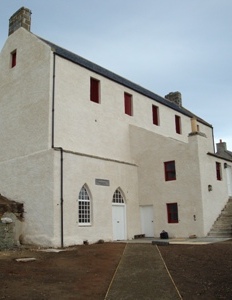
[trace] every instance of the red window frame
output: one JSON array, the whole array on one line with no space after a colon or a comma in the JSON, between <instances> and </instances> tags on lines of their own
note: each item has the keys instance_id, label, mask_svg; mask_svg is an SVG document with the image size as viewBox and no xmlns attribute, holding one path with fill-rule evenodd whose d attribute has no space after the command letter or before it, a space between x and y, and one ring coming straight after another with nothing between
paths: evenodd
<instances>
[{"instance_id":1,"label":"red window frame","mask_svg":"<svg viewBox=\"0 0 232 300\"><path fill-rule=\"evenodd\" d=\"M159 124L159 108L157 106L153 105L152 106L152 112L153 124L158 126Z\"/></svg>"},{"instance_id":2,"label":"red window frame","mask_svg":"<svg viewBox=\"0 0 232 300\"><path fill-rule=\"evenodd\" d=\"M176 180L176 176L175 161L167 161L169 162L164 162L164 167L165 177L165 181L169 181Z\"/></svg>"},{"instance_id":3,"label":"red window frame","mask_svg":"<svg viewBox=\"0 0 232 300\"><path fill-rule=\"evenodd\" d=\"M177 115L175 115L175 123L176 133L181 134L181 117Z\"/></svg>"},{"instance_id":4,"label":"red window frame","mask_svg":"<svg viewBox=\"0 0 232 300\"><path fill-rule=\"evenodd\" d=\"M96 103L100 103L100 81L94 78L90 78L90 99L91 101Z\"/></svg>"},{"instance_id":5,"label":"red window frame","mask_svg":"<svg viewBox=\"0 0 232 300\"><path fill-rule=\"evenodd\" d=\"M217 180L222 180L221 167L221 163L217 162L216 163L216 176Z\"/></svg>"},{"instance_id":6,"label":"red window frame","mask_svg":"<svg viewBox=\"0 0 232 300\"><path fill-rule=\"evenodd\" d=\"M178 215L178 207L177 203L168 203L166 204L167 208L167 217L168 223L177 223L179 222Z\"/></svg>"},{"instance_id":7,"label":"red window frame","mask_svg":"<svg viewBox=\"0 0 232 300\"><path fill-rule=\"evenodd\" d=\"M133 114L133 110L132 105L133 102L132 99L132 95L128 93L125 92L124 95L124 106L125 114L126 114L130 116L134 115Z\"/></svg>"},{"instance_id":8,"label":"red window frame","mask_svg":"<svg viewBox=\"0 0 232 300\"><path fill-rule=\"evenodd\" d=\"M11 68L15 67L16 65L16 63L17 59L16 61L17 55L17 54L16 50L12 52L11 55Z\"/></svg>"}]
</instances>

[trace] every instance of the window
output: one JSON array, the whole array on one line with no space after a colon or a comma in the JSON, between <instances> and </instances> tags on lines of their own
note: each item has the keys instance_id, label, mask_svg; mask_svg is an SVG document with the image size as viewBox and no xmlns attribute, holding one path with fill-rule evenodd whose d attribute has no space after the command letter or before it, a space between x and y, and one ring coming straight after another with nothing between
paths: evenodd
<instances>
[{"instance_id":1,"label":"window","mask_svg":"<svg viewBox=\"0 0 232 300\"><path fill-rule=\"evenodd\" d=\"M168 203L167 206L167 215L168 223L178 223L178 208L177 203Z\"/></svg>"},{"instance_id":2,"label":"window","mask_svg":"<svg viewBox=\"0 0 232 300\"><path fill-rule=\"evenodd\" d=\"M176 180L176 174L175 165L175 161L167 161L169 162L164 162L165 178L166 181Z\"/></svg>"},{"instance_id":3,"label":"window","mask_svg":"<svg viewBox=\"0 0 232 300\"><path fill-rule=\"evenodd\" d=\"M114 194L113 197L113 203L117 203L120 204L124 203L124 200L122 195L119 189L117 189Z\"/></svg>"},{"instance_id":4,"label":"window","mask_svg":"<svg viewBox=\"0 0 232 300\"><path fill-rule=\"evenodd\" d=\"M155 125L159 125L159 108L157 106L153 105L152 106L152 110L153 124Z\"/></svg>"},{"instance_id":5,"label":"window","mask_svg":"<svg viewBox=\"0 0 232 300\"><path fill-rule=\"evenodd\" d=\"M16 65L16 50L12 52L11 55L11 68L15 67Z\"/></svg>"},{"instance_id":6,"label":"window","mask_svg":"<svg viewBox=\"0 0 232 300\"><path fill-rule=\"evenodd\" d=\"M90 78L90 100L96 103L100 103L100 81L96 79L92 78Z\"/></svg>"},{"instance_id":7,"label":"window","mask_svg":"<svg viewBox=\"0 0 232 300\"><path fill-rule=\"evenodd\" d=\"M90 225L91 223L91 214L90 199L89 195L85 186L83 186L80 191L79 193L78 202L78 220L80 225Z\"/></svg>"},{"instance_id":8,"label":"window","mask_svg":"<svg viewBox=\"0 0 232 300\"><path fill-rule=\"evenodd\" d=\"M124 93L124 102L125 114L126 114L130 116L134 115L133 114L132 101L132 95L128 94L129 93Z\"/></svg>"},{"instance_id":9,"label":"window","mask_svg":"<svg viewBox=\"0 0 232 300\"><path fill-rule=\"evenodd\" d=\"M221 169L221 163L217 162L216 163L216 174L217 180L222 180Z\"/></svg>"},{"instance_id":10,"label":"window","mask_svg":"<svg viewBox=\"0 0 232 300\"><path fill-rule=\"evenodd\" d=\"M181 134L181 120L180 116L175 115L175 121L176 133Z\"/></svg>"}]
</instances>

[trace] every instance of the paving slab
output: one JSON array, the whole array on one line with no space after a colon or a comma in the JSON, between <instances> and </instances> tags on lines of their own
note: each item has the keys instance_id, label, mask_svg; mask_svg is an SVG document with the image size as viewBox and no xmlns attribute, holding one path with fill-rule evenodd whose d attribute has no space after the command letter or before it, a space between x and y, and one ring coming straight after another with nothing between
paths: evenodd
<instances>
[{"instance_id":1,"label":"paving slab","mask_svg":"<svg viewBox=\"0 0 232 300\"><path fill-rule=\"evenodd\" d=\"M170 300L177 300L182 299L169 273L161 256L157 246L155 246L150 243L128 243L125 248L125 250L110 286L105 299L110 300L125 300L130 299L137 300Z\"/></svg>"},{"instance_id":2,"label":"paving slab","mask_svg":"<svg viewBox=\"0 0 232 300\"><path fill-rule=\"evenodd\" d=\"M204 237L200 238L184 238L162 239L153 239L152 243L155 244L157 241L157 244L162 241L164 241L169 244L186 244L190 245L192 244L197 245L195 244L201 245L214 243L223 242L231 239L232 238L214 237Z\"/></svg>"}]
</instances>

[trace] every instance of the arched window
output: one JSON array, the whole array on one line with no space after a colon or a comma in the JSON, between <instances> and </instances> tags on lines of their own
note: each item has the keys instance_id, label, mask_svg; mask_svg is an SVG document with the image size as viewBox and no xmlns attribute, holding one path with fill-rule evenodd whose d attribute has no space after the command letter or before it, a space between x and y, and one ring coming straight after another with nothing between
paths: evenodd
<instances>
[{"instance_id":1,"label":"arched window","mask_svg":"<svg viewBox=\"0 0 232 300\"><path fill-rule=\"evenodd\" d=\"M79 192L78 203L78 218L79 224L86 225L92 224L91 223L91 207L90 198L86 187L84 185Z\"/></svg>"},{"instance_id":2,"label":"arched window","mask_svg":"<svg viewBox=\"0 0 232 300\"><path fill-rule=\"evenodd\" d=\"M114 194L113 197L113 203L123 204L122 203L124 204L124 200L122 194L119 189L117 189Z\"/></svg>"}]
</instances>

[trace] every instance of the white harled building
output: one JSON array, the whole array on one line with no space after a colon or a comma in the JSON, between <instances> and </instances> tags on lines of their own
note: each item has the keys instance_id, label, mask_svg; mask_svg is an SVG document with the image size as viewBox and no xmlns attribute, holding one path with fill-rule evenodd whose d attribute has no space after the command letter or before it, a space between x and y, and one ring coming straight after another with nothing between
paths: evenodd
<instances>
[{"instance_id":1,"label":"white harled building","mask_svg":"<svg viewBox=\"0 0 232 300\"><path fill-rule=\"evenodd\" d=\"M29 9L22 7L10 18L9 35L0 54L0 193L10 199L23 203L25 212L21 238L23 242L55 247L81 244L85 241L93 243L101 239L107 241L132 239L141 234L150 237L159 237L162 230L167 231L170 237L206 236L232 194L232 156L225 157L214 150L213 126L183 107L180 92L174 92L162 97L30 32L31 13Z\"/></svg>"}]
</instances>

